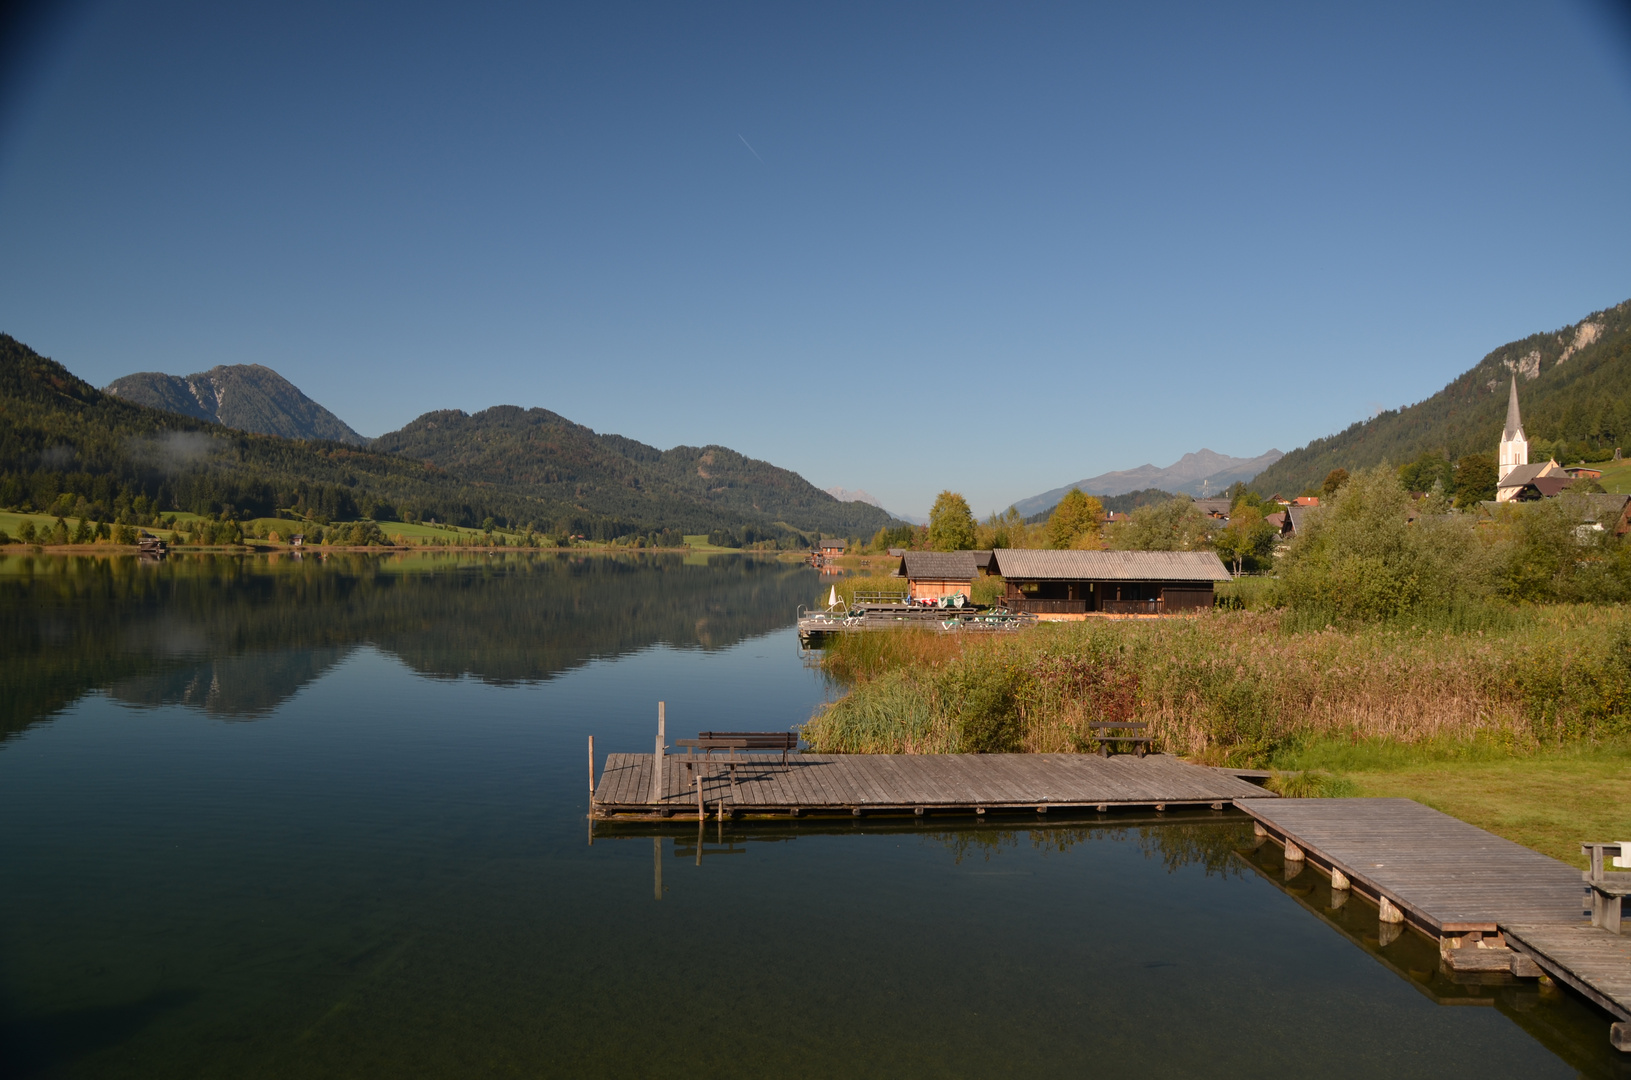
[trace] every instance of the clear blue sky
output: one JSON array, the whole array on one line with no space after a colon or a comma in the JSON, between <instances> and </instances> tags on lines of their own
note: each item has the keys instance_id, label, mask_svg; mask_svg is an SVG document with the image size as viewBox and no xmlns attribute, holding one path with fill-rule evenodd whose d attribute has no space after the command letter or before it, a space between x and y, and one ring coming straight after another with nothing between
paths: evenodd
<instances>
[{"instance_id":1,"label":"clear blue sky","mask_svg":"<svg viewBox=\"0 0 1631 1080\"><path fill-rule=\"evenodd\" d=\"M127 3L85 6L34 41L0 88L0 327L98 385L137 370L189 373L227 362L271 365L366 435L384 433L433 408L534 405L662 447L716 442L797 470L817 484L865 488L899 511L922 514L943 486L965 492L979 513L1097 471L1170 461L1201 446L1241 456L1286 449L1435 391L1493 347L1631 297L1631 35L1608 6L1557 4L589 4L577 5Z\"/></svg>"}]
</instances>

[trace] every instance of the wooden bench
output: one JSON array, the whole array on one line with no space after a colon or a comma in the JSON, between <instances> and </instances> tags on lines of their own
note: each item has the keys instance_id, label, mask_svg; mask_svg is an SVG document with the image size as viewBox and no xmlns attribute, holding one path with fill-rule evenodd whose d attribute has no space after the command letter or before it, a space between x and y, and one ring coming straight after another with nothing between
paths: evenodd
<instances>
[{"instance_id":1,"label":"wooden bench","mask_svg":"<svg viewBox=\"0 0 1631 1080\"><path fill-rule=\"evenodd\" d=\"M1620 934L1622 899L1631 894L1631 873L1615 873L1604 870L1604 856L1617 857L1616 862L1622 862L1631 855L1624 845L1617 843L1582 843L1582 850L1588 856L1590 869L1582 874L1591 898L1592 925L1604 928L1615 934Z\"/></svg>"},{"instance_id":2,"label":"wooden bench","mask_svg":"<svg viewBox=\"0 0 1631 1080\"><path fill-rule=\"evenodd\" d=\"M1142 722L1093 722L1088 725L1099 745L1100 756L1109 757L1112 743L1130 743L1138 757L1143 757L1153 745L1153 739L1147 734L1147 724Z\"/></svg>"},{"instance_id":3,"label":"wooden bench","mask_svg":"<svg viewBox=\"0 0 1631 1080\"><path fill-rule=\"evenodd\" d=\"M686 754L682 759L689 775L694 767L713 762L729 767L732 786L736 784L736 766L750 761L737 755L739 751L759 750L780 751L782 765L787 764L787 754L798 747L798 735L791 732L700 732L697 738L675 740L675 746L686 748ZM727 755L719 759L710 757L714 750L724 751ZM698 749L704 753L700 759L693 754Z\"/></svg>"}]
</instances>

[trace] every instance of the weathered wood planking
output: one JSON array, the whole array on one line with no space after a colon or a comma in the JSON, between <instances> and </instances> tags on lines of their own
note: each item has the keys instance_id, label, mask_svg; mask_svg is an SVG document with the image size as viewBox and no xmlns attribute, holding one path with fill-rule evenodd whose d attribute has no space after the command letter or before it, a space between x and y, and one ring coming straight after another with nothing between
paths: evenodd
<instances>
[{"instance_id":1,"label":"weathered wood planking","mask_svg":"<svg viewBox=\"0 0 1631 1080\"><path fill-rule=\"evenodd\" d=\"M1159 754L1145 757L1062 754L920 755L800 755L783 765L778 755L748 755L736 769L736 785L719 759L699 765L704 803L713 811L723 802L727 813L760 813L1008 809L1049 807L1187 805L1273 798L1270 793L1223 770L1193 766ZM680 754L666 758L661 801L651 801L653 754L610 754L607 758L593 797L594 813L601 818L623 814L695 814L697 796L694 777Z\"/></svg>"},{"instance_id":2,"label":"weathered wood planking","mask_svg":"<svg viewBox=\"0 0 1631 1080\"><path fill-rule=\"evenodd\" d=\"M1438 935L1496 931L1502 922L1547 923L1581 921L1583 891L1580 870L1413 801L1401 798L1252 800L1236 803L1280 839L1289 838L1320 865L1338 867L1364 894L1387 897L1418 925Z\"/></svg>"},{"instance_id":3,"label":"weathered wood planking","mask_svg":"<svg viewBox=\"0 0 1631 1080\"><path fill-rule=\"evenodd\" d=\"M1631 1021L1631 937L1613 934L1602 928L1586 925L1503 923L1501 927L1510 947L1529 955L1551 975L1589 998L1622 1021Z\"/></svg>"},{"instance_id":4,"label":"weathered wood planking","mask_svg":"<svg viewBox=\"0 0 1631 1080\"><path fill-rule=\"evenodd\" d=\"M1314 863L1342 871L1358 890L1390 901L1418 926L1441 937L1499 930L1509 947L1620 1020L1610 1037L1624 1050L1623 1024L1631 1021L1631 939L1588 924L1586 888L1580 870L1405 798L1238 800L1235 805L1256 819L1277 839L1294 843Z\"/></svg>"}]
</instances>

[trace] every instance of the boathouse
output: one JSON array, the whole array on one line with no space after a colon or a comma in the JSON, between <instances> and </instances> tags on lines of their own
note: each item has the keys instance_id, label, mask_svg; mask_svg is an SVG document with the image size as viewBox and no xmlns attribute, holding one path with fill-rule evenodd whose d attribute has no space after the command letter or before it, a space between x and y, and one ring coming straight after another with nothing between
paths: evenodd
<instances>
[{"instance_id":1,"label":"boathouse","mask_svg":"<svg viewBox=\"0 0 1631 1080\"><path fill-rule=\"evenodd\" d=\"M970 595L974 579L990 569L993 553L989 551L924 552L907 551L902 554L898 574L908 580L908 596L913 599L934 599L957 594Z\"/></svg>"},{"instance_id":2,"label":"boathouse","mask_svg":"<svg viewBox=\"0 0 1631 1080\"><path fill-rule=\"evenodd\" d=\"M1001 549L994 552L994 570L1007 583L1003 602L1010 610L1035 614L1041 620L1085 619L1089 614L1163 614L1211 608L1214 583L1232 579L1220 559L1213 552L1075 551Z\"/></svg>"}]
</instances>

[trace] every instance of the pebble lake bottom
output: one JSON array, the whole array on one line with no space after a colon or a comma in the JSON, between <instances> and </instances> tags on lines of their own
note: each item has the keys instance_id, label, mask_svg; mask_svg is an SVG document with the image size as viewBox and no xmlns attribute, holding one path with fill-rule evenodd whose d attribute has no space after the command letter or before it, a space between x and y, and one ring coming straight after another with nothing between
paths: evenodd
<instances>
[{"instance_id":1,"label":"pebble lake bottom","mask_svg":"<svg viewBox=\"0 0 1631 1080\"><path fill-rule=\"evenodd\" d=\"M1351 937L1320 915L1318 898L1279 882L1238 813L1130 814L1047 822L706 823L700 855L695 824L587 829L587 735L600 751L649 752L661 698L671 740L702 728L784 730L835 692L798 651L792 605L821 587L814 573L773 563L623 559L600 607L581 579L615 572L597 564L475 557L412 569L355 560L299 568L299 589L261 580L293 570L171 560L110 619L100 571L37 559L27 575L0 565L0 608L13 639L0 655L0 867L0 1077L839 1077L1628 1076L1592 1011L1567 995L1485 985L1482 1004L1441 1005L1424 988L1434 956L1404 936L1391 966L1363 946L1364 912L1344 909ZM660 594L692 607L691 585L729 594L734 614L632 609L627 597ZM571 615L532 624L517 611L566 609Z\"/></svg>"}]
</instances>

